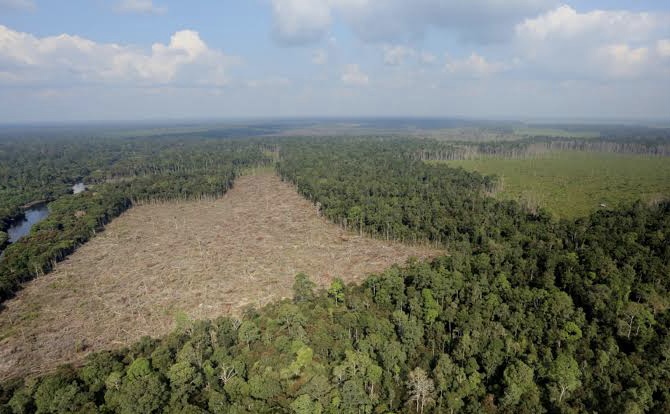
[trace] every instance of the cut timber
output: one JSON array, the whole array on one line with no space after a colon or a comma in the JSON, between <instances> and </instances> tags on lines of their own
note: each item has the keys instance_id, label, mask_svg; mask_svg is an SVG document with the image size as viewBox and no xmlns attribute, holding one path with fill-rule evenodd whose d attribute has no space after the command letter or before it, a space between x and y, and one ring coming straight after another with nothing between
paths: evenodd
<instances>
[{"instance_id":1,"label":"cut timber","mask_svg":"<svg viewBox=\"0 0 670 414\"><path fill-rule=\"evenodd\" d=\"M0 314L0 380L20 375L44 373L63 363L79 363L88 352L128 345L145 335L160 336L173 329L176 314L183 312L193 319L215 318L221 315L236 314L246 305L261 306L271 301L290 296L294 275L304 271L322 288L336 276L348 281L360 281L369 273L380 272L394 263L404 263L411 255L420 258L438 255L439 251L362 237L346 232L318 215L313 205L298 195L292 187L270 173L240 177L230 192L215 202L182 202L145 205L133 208L107 226L105 230L63 262L50 274L28 283Z\"/></svg>"}]
</instances>

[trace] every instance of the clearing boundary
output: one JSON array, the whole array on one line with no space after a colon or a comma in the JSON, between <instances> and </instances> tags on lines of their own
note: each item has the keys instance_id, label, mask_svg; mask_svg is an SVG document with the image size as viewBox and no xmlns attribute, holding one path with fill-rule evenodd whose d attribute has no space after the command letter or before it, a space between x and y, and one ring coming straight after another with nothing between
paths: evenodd
<instances>
[{"instance_id":1,"label":"clearing boundary","mask_svg":"<svg viewBox=\"0 0 670 414\"><path fill-rule=\"evenodd\" d=\"M354 235L320 217L312 204L271 172L239 177L233 189L219 200L151 204L134 207L108 225L106 229L57 266L54 272L28 283L0 314L0 381L17 376L44 373L64 363L79 363L90 352L130 345L144 335L156 337L170 332L174 327L175 316L182 312L195 320L239 313L247 305L261 306L278 299L290 296L294 274L305 271L321 288L338 276L349 282L361 281L368 274L382 271L395 263L403 263L410 257L424 258L439 255L440 251L426 247L410 246Z\"/></svg>"}]
</instances>

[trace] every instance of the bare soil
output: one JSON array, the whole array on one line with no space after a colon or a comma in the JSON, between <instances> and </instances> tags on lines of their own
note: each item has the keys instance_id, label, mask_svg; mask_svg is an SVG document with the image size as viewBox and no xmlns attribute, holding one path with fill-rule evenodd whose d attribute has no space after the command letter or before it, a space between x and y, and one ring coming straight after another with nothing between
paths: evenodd
<instances>
[{"instance_id":1,"label":"bare soil","mask_svg":"<svg viewBox=\"0 0 670 414\"><path fill-rule=\"evenodd\" d=\"M127 346L145 335L160 336L174 329L176 314L184 313L194 319L206 319L228 314L236 315L247 305L260 307L271 301L290 296L294 275L304 271L322 288L337 276L349 282L361 281L368 274L381 271L395 263L404 263L410 257L423 258L438 255L438 250L361 237L347 231L319 216L314 206L298 194L291 185L282 182L273 174L264 173L239 177L234 188L220 199L212 201L191 201L144 205L133 208L107 226L105 230L64 261L50 274L32 281L0 312L0 380L22 375L33 375L47 372L64 363L79 363L90 352Z\"/></svg>"}]
</instances>

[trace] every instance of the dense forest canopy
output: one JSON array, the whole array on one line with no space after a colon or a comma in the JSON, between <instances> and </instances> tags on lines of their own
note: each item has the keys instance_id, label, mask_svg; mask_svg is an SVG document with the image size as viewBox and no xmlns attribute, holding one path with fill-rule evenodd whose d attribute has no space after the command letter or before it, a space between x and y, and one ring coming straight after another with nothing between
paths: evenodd
<instances>
[{"instance_id":1,"label":"dense forest canopy","mask_svg":"<svg viewBox=\"0 0 670 414\"><path fill-rule=\"evenodd\" d=\"M177 331L161 339L146 339L127 349L93 354L82 368L66 367L48 376L10 381L0 388L0 412L97 412L344 413L441 412L488 413L670 412L670 202L647 206L639 202L616 210L603 210L576 220L557 220L543 210L532 212L512 201L498 201L486 195L495 183L492 178L441 165L426 164L416 155L430 146L444 151L444 143L388 138L282 138L240 141L164 138L96 142L100 158L75 163L67 154L45 162L45 178L12 178L26 173L20 163L12 164L3 191L18 198L5 206L8 218L22 202L20 185L42 198L54 198L51 216L20 242L9 247L0 269L8 293L39 267L61 257L138 199L216 196L228 189L242 166L275 163L277 172L317 205L327 218L354 231L377 237L445 246L448 254L429 263L415 261L368 278L361 286L347 286L336 278L326 291L315 292L307 274L296 275L293 298L261 309L248 309L240 319L225 317L212 321L180 321ZM66 184L81 178L99 185L81 198L67 194ZM44 142L25 154L30 159L41 161ZM70 165L62 174L55 164L59 162ZM54 141L52 152L64 146Z\"/></svg>"}]
</instances>

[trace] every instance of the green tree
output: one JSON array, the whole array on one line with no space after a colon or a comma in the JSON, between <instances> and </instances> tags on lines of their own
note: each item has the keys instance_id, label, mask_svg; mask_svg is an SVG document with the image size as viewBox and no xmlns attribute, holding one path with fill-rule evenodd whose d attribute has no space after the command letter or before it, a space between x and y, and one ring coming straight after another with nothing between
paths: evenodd
<instances>
[{"instance_id":1,"label":"green tree","mask_svg":"<svg viewBox=\"0 0 670 414\"><path fill-rule=\"evenodd\" d=\"M244 321L238 329L238 335L239 341L247 345L248 350L251 343L259 339L260 337L260 331L256 325L253 321Z\"/></svg>"},{"instance_id":2,"label":"green tree","mask_svg":"<svg viewBox=\"0 0 670 414\"><path fill-rule=\"evenodd\" d=\"M171 397L173 401L178 401L182 403L187 403L191 395L202 387L204 382L202 374L196 370L196 368L187 361L182 361L175 364L169 369L168 376L172 392Z\"/></svg>"},{"instance_id":3,"label":"green tree","mask_svg":"<svg viewBox=\"0 0 670 414\"><path fill-rule=\"evenodd\" d=\"M301 371L312 363L313 354L313 350L309 347L299 341L296 341L293 346L295 350L295 360L287 367L281 370L281 378L294 378L300 375Z\"/></svg>"},{"instance_id":4,"label":"green tree","mask_svg":"<svg viewBox=\"0 0 670 414\"><path fill-rule=\"evenodd\" d=\"M249 384L242 379L238 377L234 377L225 384L224 389L229 398L230 402L242 402L245 398L249 396L250 393Z\"/></svg>"},{"instance_id":5,"label":"green tree","mask_svg":"<svg viewBox=\"0 0 670 414\"><path fill-rule=\"evenodd\" d=\"M505 387L504 395L500 402L505 406L516 406L524 398L532 398L536 400L539 394L533 378L534 374L533 369L521 361L517 360L506 367L503 373L503 383Z\"/></svg>"},{"instance_id":6,"label":"green tree","mask_svg":"<svg viewBox=\"0 0 670 414\"><path fill-rule=\"evenodd\" d=\"M268 402L281 393L282 389L277 377L279 376L269 368L266 368L264 372L259 375L251 375L248 382L250 395L254 398Z\"/></svg>"},{"instance_id":7,"label":"green tree","mask_svg":"<svg viewBox=\"0 0 670 414\"><path fill-rule=\"evenodd\" d=\"M556 398L560 404L567 394L577 389L582 385L580 380L581 374L577 361L569 355L563 353L556 358L551 365L548 373L548 377L553 384L558 390Z\"/></svg>"},{"instance_id":8,"label":"green tree","mask_svg":"<svg viewBox=\"0 0 670 414\"><path fill-rule=\"evenodd\" d=\"M88 357L85 365L81 369L79 373L79 377L84 383L88 387L89 391L95 393L100 391L104 388L106 379L112 371L123 371L123 364L119 361L109 352L102 352L97 354L92 354Z\"/></svg>"},{"instance_id":9,"label":"green tree","mask_svg":"<svg viewBox=\"0 0 670 414\"><path fill-rule=\"evenodd\" d=\"M440 313L441 309L437 302L433 296L433 292L429 289L426 288L422 290L423 306L423 310L424 322L428 325L430 325L436 320Z\"/></svg>"},{"instance_id":10,"label":"green tree","mask_svg":"<svg viewBox=\"0 0 670 414\"><path fill-rule=\"evenodd\" d=\"M304 315L300 312L300 308L294 304L286 303L281 305L278 311L278 321L280 325L287 329L289 336L301 338L305 335L304 329L303 328L307 321Z\"/></svg>"},{"instance_id":11,"label":"green tree","mask_svg":"<svg viewBox=\"0 0 670 414\"><path fill-rule=\"evenodd\" d=\"M339 278L335 278L331 284L328 290L328 294L334 301L336 305L339 303L344 301L344 282Z\"/></svg>"},{"instance_id":12,"label":"green tree","mask_svg":"<svg viewBox=\"0 0 670 414\"><path fill-rule=\"evenodd\" d=\"M418 367L409 373L407 384L409 398L409 402L414 402L415 406L416 412L423 413L424 409L427 405L431 405L434 401L434 382L426 373L423 369Z\"/></svg>"},{"instance_id":13,"label":"green tree","mask_svg":"<svg viewBox=\"0 0 670 414\"><path fill-rule=\"evenodd\" d=\"M349 210L347 217L347 221L353 228L357 227L360 235L362 235L364 220L364 214L363 209L359 206L352 206Z\"/></svg>"},{"instance_id":14,"label":"green tree","mask_svg":"<svg viewBox=\"0 0 670 414\"><path fill-rule=\"evenodd\" d=\"M316 284L310 280L308 276L304 273L298 273L295 277L293 287L293 298L296 303L307 302L314 298L314 289Z\"/></svg>"},{"instance_id":15,"label":"green tree","mask_svg":"<svg viewBox=\"0 0 670 414\"><path fill-rule=\"evenodd\" d=\"M307 394L303 394L296 398L290 405L292 411L297 414L321 414L323 409L323 408L320 402L313 399Z\"/></svg>"},{"instance_id":16,"label":"green tree","mask_svg":"<svg viewBox=\"0 0 670 414\"><path fill-rule=\"evenodd\" d=\"M413 316L409 316L401 310L397 310L392 313L393 321L396 327L396 331L402 343L411 349L414 349L421 344L424 333L423 327L420 322Z\"/></svg>"},{"instance_id":17,"label":"green tree","mask_svg":"<svg viewBox=\"0 0 670 414\"><path fill-rule=\"evenodd\" d=\"M157 374L152 371L147 359L141 358L137 358L128 369L125 377L121 380L120 373L116 372L112 372L106 381L107 387L107 391L105 394L105 401L117 412L124 414L156 413L161 412L169 398L168 388L162 378Z\"/></svg>"},{"instance_id":18,"label":"green tree","mask_svg":"<svg viewBox=\"0 0 670 414\"><path fill-rule=\"evenodd\" d=\"M35 413L74 413L84 411L84 407L88 401L86 394L82 392L78 385L75 381L68 381L68 377L58 374L44 378L37 388L34 397L36 409Z\"/></svg>"},{"instance_id":19,"label":"green tree","mask_svg":"<svg viewBox=\"0 0 670 414\"><path fill-rule=\"evenodd\" d=\"M355 414L360 413L370 413L373 407L372 402L366 392L363 382L359 379L351 379L344 382L341 389L341 395L340 412Z\"/></svg>"}]
</instances>

